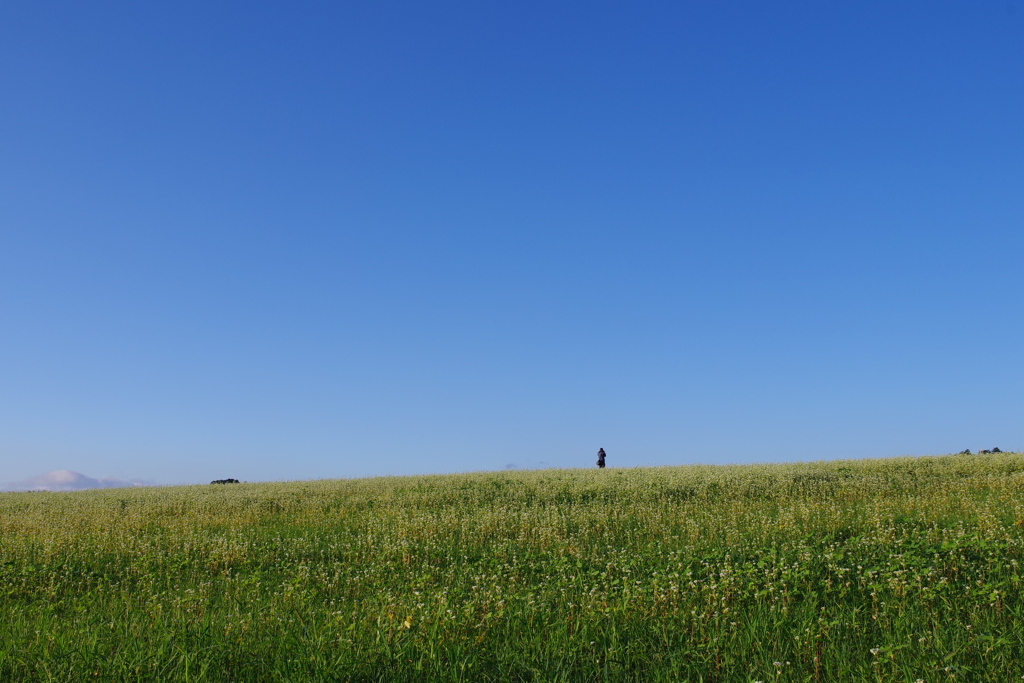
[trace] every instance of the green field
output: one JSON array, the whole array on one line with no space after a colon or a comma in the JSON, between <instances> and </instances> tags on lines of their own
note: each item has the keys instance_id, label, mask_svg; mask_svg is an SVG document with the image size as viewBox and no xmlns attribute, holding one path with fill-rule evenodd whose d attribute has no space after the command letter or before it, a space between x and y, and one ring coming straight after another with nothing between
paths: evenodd
<instances>
[{"instance_id":1,"label":"green field","mask_svg":"<svg viewBox=\"0 0 1024 683\"><path fill-rule=\"evenodd\" d=\"M1020 566L1024 559L1024 454L1003 454L769 465L481 473L462 475L0 495L0 681L740 681L1020 681L1024 672L1024 611Z\"/></svg>"}]
</instances>

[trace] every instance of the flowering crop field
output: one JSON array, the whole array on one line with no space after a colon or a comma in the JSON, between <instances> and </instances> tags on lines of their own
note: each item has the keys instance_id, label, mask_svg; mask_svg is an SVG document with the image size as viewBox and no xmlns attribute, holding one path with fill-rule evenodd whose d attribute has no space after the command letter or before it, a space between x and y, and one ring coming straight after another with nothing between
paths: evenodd
<instances>
[{"instance_id":1,"label":"flowering crop field","mask_svg":"<svg viewBox=\"0 0 1024 683\"><path fill-rule=\"evenodd\" d=\"M0 495L0 681L635 681L653 682L1020 681L1024 672L1024 609L1020 567L1024 557L1024 454L1003 454L767 465L524 471L437 476Z\"/></svg>"}]
</instances>

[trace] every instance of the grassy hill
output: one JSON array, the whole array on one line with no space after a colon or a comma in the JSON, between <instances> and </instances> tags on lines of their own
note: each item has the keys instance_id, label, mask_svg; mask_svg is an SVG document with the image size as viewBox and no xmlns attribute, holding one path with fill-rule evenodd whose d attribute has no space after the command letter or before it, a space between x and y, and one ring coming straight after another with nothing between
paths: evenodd
<instances>
[{"instance_id":1,"label":"grassy hill","mask_svg":"<svg viewBox=\"0 0 1024 683\"><path fill-rule=\"evenodd\" d=\"M77 493L0 493L0 681L311 681L901 681L1012 681L1024 676L1024 613L1020 565L1024 560L1024 454L1002 454L749 466L540 471L283 483L103 490Z\"/></svg>"}]
</instances>

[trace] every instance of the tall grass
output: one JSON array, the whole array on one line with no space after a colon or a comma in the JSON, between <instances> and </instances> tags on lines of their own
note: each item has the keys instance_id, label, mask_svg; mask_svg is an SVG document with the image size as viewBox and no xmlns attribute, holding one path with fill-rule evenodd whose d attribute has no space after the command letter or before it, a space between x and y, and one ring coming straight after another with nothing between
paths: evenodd
<instances>
[{"instance_id":1,"label":"tall grass","mask_svg":"<svg viewBox=\"0 0 1024 683\"><path fill-rule=\"evenodd\" d=\"M859 681L1013 681L1024 676L1024 613L1020 565L1024 560L1024 454L1006 454L779 465L544 471L59 493L0 493L0 681L702 681L706 682Z\"/></svg>"}]
</instances>

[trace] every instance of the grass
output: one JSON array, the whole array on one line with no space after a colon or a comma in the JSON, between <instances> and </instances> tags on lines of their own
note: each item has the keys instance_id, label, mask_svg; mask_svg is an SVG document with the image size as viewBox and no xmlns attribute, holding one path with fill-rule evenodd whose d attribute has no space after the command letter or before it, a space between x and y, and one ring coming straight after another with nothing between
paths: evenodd
<instances>
[{"instance_id":1,"label":"grass","mask_svg":"<svg viewBox=\"0 0 1024 683\"><path fill-rule=\"evenodd\" d=\"M773 465L511 472L442 476L0 495L0 681L632 681L659 682L1014 681L1024 676L1024 613L1020 565L1024 560L1024 454L1002 454Z\"/></svg>"}]
</instances>

